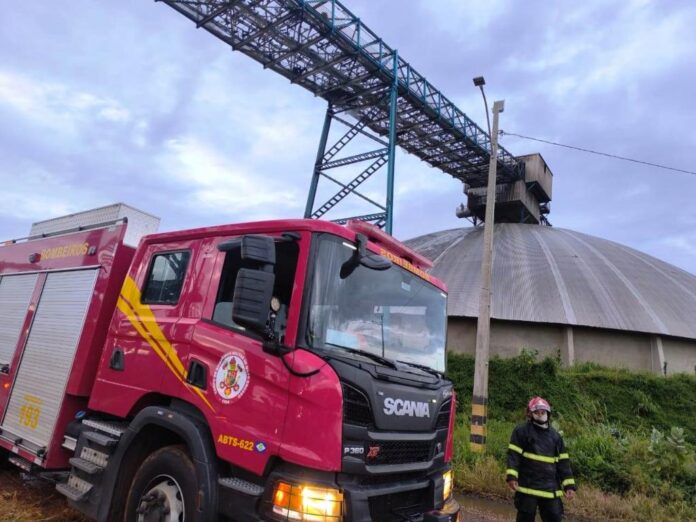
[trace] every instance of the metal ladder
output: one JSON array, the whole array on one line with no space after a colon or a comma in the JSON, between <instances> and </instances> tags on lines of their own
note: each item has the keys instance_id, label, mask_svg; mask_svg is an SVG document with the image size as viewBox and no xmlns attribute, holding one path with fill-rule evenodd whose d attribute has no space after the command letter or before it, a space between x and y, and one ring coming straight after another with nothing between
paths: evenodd
<instances>
[{"instance_id":1,"label":"metal ladder","mask_svg":"<svg viewBox=\"0 0 696 522\"><path fill-rule=\"evenodd\" d=\"M101 479L101 475L108 463L109 458L113 453L122 435L127 428L127 423L93 420L87 419L82 421L83 426L88 428L81 432L78 441L66 439L63 446L75 450L80 447L80 454L70 459L71 469L67 482L61 482L56 485L56 490L73 502L82 502L88 499L91 492Z\"/></svg>"}]
</instances>

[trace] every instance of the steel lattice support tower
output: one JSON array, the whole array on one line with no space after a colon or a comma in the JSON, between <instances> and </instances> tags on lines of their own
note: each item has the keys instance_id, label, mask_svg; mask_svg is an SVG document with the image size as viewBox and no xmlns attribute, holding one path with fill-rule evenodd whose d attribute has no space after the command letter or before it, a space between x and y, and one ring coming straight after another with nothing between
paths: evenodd
<instances>
[{"instance_id":1,"label":"steel lattice support tower","mask_svg":"<svg viewBox=\"0 0 696 522\"><path fill-rule=\"evenodd\" d=\"M391 232L393 201L395 146L399 147L473 188L485 187L490 153L490 137L399 55L337 0L161 0L229 45L327 101L328 108L315 164L305 214L309 218L323 216L367 179L383 166L388 165L386 204L380 204L358 193L380 211L360 218L378 223ZM500 183L510 183L524 178L524 165L501 146L498 155L498 178ZM382 146L378 149L344 158L333 158L357 134L368 134ZM327 174L327 170L363 161L372 163L349 183L342 183ZM315 209L314 202L320 177L336 182L340 190L325 203ZM329 128L338 118L350 129L338 142L327 150Z\"/></svg>"}]
</instances>

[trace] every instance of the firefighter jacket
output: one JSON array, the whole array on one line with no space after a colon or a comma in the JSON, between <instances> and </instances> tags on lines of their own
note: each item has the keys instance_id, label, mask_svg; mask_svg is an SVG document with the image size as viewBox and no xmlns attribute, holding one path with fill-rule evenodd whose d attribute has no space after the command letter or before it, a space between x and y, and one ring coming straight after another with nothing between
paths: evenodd
<instances>
[{"instance_id":1,"label":"firefighter jacket","mask_svg":"<svg viewBox=\"0 0 696 522\"><path fill-rule=\"evenodd\" d=\"M540 428L530 421L519 425L513 431L508 449L506 476L508 481L515 479L518 483L518 492L542 498L555 498L563 496L563 491L576 488L570 464L569 456L566 451L562 437L557 431L550 427L546 429Z\"/></svg>"}]
</instances>

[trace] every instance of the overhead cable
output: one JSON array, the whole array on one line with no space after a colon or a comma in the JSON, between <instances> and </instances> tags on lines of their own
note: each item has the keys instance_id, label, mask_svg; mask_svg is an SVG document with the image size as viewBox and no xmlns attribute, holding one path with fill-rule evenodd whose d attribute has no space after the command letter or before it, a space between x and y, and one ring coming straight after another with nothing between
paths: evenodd
<instances>
[{"instance_id":1,"label":"overhead cable","mask_svg":"<svg viewBox=\"0 0 696 522\"><path fill-rule=\"evenodd\" d=\"M501 130L498 132L501 136L505 135L512 136L544 143L552 145L571 149L612 158L621 160L645 165L673 171L692 175L696 176L696 172L672 167L645 161L625 157L608 153L596 151L580 147L568 145L537 138L522 135Z\"/></svg>"}]
</instances>

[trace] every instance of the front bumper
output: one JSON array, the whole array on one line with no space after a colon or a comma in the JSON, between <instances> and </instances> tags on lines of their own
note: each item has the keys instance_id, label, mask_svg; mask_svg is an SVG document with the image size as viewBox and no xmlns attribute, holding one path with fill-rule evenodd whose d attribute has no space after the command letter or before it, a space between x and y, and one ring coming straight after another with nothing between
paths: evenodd
<instances>
[{"instance_id":1,"label":"front bumper","mask_svg":"<svg viewBox=\"0 0 696 522\"><path fill-rule=\"evenodd\" d=\"M300 472L296 468L291 470L277 471L271 474L267 481L264 493L259 496L244 494L240 491L224 488L220 489L220 512L234 522L271 521L278 520L269 513L274 485L279 480L291 483L305 482L328 487L339 487L343 494L344 502L342 522L390 522L394 521L423 522L460 522L460 506L453 496L439 507L434 500L438 494L442 499L441 486L432 476L383 484L360 484L350 481L337 480L336 474L304 470Z\"/></svg>"}]
</instances>

